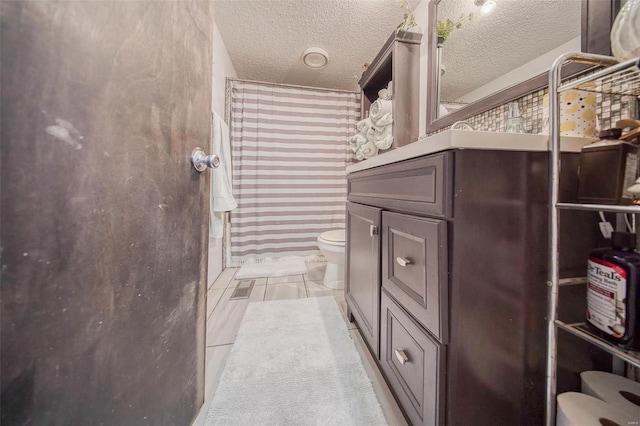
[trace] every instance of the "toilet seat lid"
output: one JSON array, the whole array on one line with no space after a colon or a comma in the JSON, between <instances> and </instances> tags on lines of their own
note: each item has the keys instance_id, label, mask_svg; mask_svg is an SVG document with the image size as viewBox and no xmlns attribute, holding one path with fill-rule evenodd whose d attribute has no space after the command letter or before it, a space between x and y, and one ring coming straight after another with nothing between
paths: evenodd
<instances>
[{"instance_id":1,"label":"toilet seat lid","mask_svg":"<svg viewBox=\"0 0 640 426\"><path fill-rule=\"evenodd\" d=\"M345 229L335 230L327 231L321 234L320 234L319 238L327 242L337 244L344 244L345 240Z\"/></svg>"}]
</instances>

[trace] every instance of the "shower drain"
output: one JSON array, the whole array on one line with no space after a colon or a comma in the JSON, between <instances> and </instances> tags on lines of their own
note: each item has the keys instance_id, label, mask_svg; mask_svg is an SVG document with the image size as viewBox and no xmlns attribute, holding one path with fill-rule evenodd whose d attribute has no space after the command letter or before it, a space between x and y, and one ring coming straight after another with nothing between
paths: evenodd
<instances>
[{"instance_id":1,"label":"shower drain","mask_svg":"<svg viewBox=\"0 0 640 426\"><path fill-rule=\"evenodd\" d=\"M231 300L236 299L248 299L255 283L255 280L241 280L237 285L235 289L230 298Z\"/></svg>"}]
</instances>

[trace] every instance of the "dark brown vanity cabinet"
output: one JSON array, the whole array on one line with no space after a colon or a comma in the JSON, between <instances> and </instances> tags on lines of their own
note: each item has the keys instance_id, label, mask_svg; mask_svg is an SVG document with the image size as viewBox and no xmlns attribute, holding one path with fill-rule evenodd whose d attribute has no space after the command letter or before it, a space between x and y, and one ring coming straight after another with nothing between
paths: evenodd
<instances>
[{"instance_id":1,"label":"dark brown vanity cabinet","mask_svg":"<svg viewBox=\"0 0 640 426\"><path fill-rule=\"evenodd\" d=\"M348 174L347 302L356 322L378 359L379 365L407 418L415 425L543 425L546 346L546 285L548 229L548 152L539 152L464 149L447 151ZM597 246L597 212L568 212L561 217L561 265L571 270L571 276L584 275L588 251ZM561 200L576 200L578 154L562 153ZM559 356L559 370L576 363L576 357L564 360ZM371 236L371 226L378 225L376 237ZM379 338L374 335L379 322Z\"/></svg>"},{"instance_id":2,"label":"dark brown vanity cabinet","mask_svg":"<svg viewBox=\"0 0 640 426\"><path fill-rule=\"evenodd\" d=\"M375 357L379 357L380 268L380 235L381 209L347 202L346 237L346 261L349 266L346 270L346 298L350 313L356 320L360 327L361 332Z\"/></svg>"}]
</instances>

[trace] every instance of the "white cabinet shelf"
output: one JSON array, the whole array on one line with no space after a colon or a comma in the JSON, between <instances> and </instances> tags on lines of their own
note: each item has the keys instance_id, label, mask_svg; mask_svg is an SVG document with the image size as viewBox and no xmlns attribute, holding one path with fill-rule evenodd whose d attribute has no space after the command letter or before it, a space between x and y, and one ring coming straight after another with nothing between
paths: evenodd
<instances>
[{"instance_id":1,"label":"white cabinet shelf","mask_svg":"<svg viewBox=\"0 0 640 426\"><path fill-rule=\"evenodd\" d=\"M362 76L358 83L362 91L362 108L363 118L367 115L371 105L378 97L378 91L388 85L392 80L393 104L393 128L394 138L393 147L400 147L418 140L419 106L420 50L422 34L410 32L394 31Z\"/></svg>"}]
</instances>

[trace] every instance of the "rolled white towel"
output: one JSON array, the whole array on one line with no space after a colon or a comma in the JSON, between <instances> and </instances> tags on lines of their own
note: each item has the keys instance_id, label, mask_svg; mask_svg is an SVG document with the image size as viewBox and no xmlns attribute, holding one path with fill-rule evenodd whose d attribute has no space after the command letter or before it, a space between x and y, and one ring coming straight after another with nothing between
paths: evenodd
<instances>
[{"instance_id":1,"label":"rolled white towel","mask_svg":"<svg viewBox=\"0 0 640 426\"><path fill-rule=\"evenodd\" d=\"M360 147L355 150L355 155L357 160L364 160L365 158L361 147Z\"/></svg>"},{"instance_id":2,"label":"rolled white towel","mask_svg":"<svg viewBox=\"0 0 640 426\"><path fill-rule=\"evenodd\" d=\"M376 140L375 144L378 148L383 150L388 149L390 148L393 142L393 135L390 133L383 138L384 139Z\"/></svg>"},{"instance_id":3,"label":"rolled white towel","mask_svg":"<svg viewBox=\"0 0 640 426\"><path fill-rule=\"evenodd\" d=\"M393 127L391 123L387 125L382 127L375 127L375 140L378 141L385 139L388 135L392 134Z\"/></svg>"},{"instance_id":4,"label":"rolled white towel","mask_svg":"<svg viewBox=\"0 0 640 426\"><path fill-rule=\"evenodd\" d=\"M380 117L376 120L374 121L374 125L379 128L384 127L391 124L393 121L392 113L387 113Z\"/></svg>"},{"instance_id":5,"label":"rolled white towel","mask_svg":"<svg viewBox=\"0 0 640 426\"><path fill-rule=\"evenodd\" d=\"M375 138L376 132L375 127L372 126L367 132L366 137L367 141L370 142L374 143L376 139Z\"/></svg>"},{"instance_id":6,"label":"rolled white towel","mask_svg":"<svg viewBox=\"0 0 640 426\"><path fill-rule=\"evenodd\" d=\"M374 142L369 141L364 145L360 148L365 159L368 159L374 157L378 152L378 148L375 144Z\"/></svg>"},{"instance_id":7,"label":"rolled white towel","mask_svg":"<svg viewBox=\"0 0 640 426\"><path fill-rule=\"evenodd\" d=\"M377 123L381 118L387 114L391 115L392 109L392 101L388 100L381 99L377 99L377 100L373 102L370 108L370 112L369 116L371 120L375 125L382 126L382 124Z\"/></svg>"},{"instance_id":8,"label":"rolled white towel","mask_svg":"<svg viewBox=\"0 0 640 426\"><path fill-rule=\"evenodd\" d=\"M356 148L361 146L367 142L367 137L361 133L359 133L350 138L350 145L353 149L354 145Z\"/></svg>"},{"instance_id":9,"label":"rolled white towel","mask_svg":"<svg viewBox=\"0 0 640 426\"><path fill-rule=\"evenodd\" d=\"M356 126L358 132L366 134L368 130L372 127L373 123L370 118L365 118L357 123Z\"/></svg>"},{"instance_id":10,"label":"rolled white towel","mask_svg":"<svg viewBox=\"0 0 640 426\"><path fill-rule=\"evenodd\" d=\"M380 90L379 89L378 95L380 99L387 100L391 100L391 96L389 90L385 88L384 88Z\"/></svg>"},{"instance_id":11,"label":"rolled white towel","mask_svg":"<svg viewBox=\"0 0 640 426\"><path fill-rule=\"evenodd\" d=\"M389 98L390 99L394 98L393 97L393 82L391 81L390 80L387 86L387 90Z\"/></svg>"}]
</instances>

